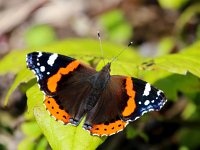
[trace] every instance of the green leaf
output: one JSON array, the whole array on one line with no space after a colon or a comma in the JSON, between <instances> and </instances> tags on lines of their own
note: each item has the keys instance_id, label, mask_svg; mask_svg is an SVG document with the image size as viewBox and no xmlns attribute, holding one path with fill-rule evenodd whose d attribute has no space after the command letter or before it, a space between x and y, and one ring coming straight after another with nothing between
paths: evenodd
<instances>
[{"instance_id":1,"label":"green leaf","mask_svg":"<svg viewBox=\"0 0 200 150\"><path fill-rule=\"evenodd\" d=\"M111 66L111 75L121 75L132 76L136 77L138 73L138 71L137 62L134 63L134 61L130 62L126 62L119 60L115 61ZM96 70L99 70L105 65L103 61L102 61L100 62L99 62L96 68ZM107 64L107 61L106 62Z\"/></svg>"},{"instance_id":2,"label":"green leaf","mask_svg":"<svg viewBox=\"0 0 200 150\"><path fill-rule=\"evenodd\" d=\"M180 92L187 96L191 94L194 94L200 92L200 82L198 77L193 75L190 73L186 74L188 75L175 74L168 72L164 70L158 69L154 69L156 70L148 71L149 70L140 71L140 77L142 77L142 79L152 84L159 89L163 90L167 98L168 99L172 100L176 100L177 98L177 93Z\"/></svg>"},{"instance_id":3,"label":"green leaf","mask_svg":"<svg viewBox=\"0 0 200 150\"><path fill-rule=\"evenodd\" d=\"M27 136L29 137L24 138L18 145L18 150L46 150L48 145L47 140L43 137L38 139L31 137Z\"/></svg>"},{"instance_id":4,"label":"green leaf","mask_svg":"<svg viewBox=\"0 0 200 150\"><path fill-rule=\"evenodd\" d=\"M27 91L28 103L29 110L32 109L34 110L34 114L37 122L39 126L43 132L52 148L53 149L57 150L57 149L61 150L68 149L76 150L81 149L94 149L103 142L106 138L101 138L96 136L92 136L86 131L82 128L82 124L83 122L77 127L76 127L69 125L63 125L62 123L58 122L57 122L51 117L50 116L46 110L42 102L44 97L42 93L37 86L34 86Z\"/></svg>"},{"instance_id":5,"label":"green leaf","mask_svg":"<svg viewBox=\"0 0 200 150\"><path fill-rule=\"evenodd\" d=\"M154 85L160 89L162 89L165 93L168 99L175 100L177 99L177 93L180 92L186 95L191 93L194 94L198 92L200 92L200 85L199 78L198 78L195 76L190 74L186 75L172 74L168 76L166 76L166 77L162 79L163 78L156 77L156 74L154 77L158 79L154 84ZM153 78L153 75L152 76Z\"/></svg>"},{"instance_id":6,"label":"green leaf","mask_svg":"<svg viewBox=\"0 0 200 150\"><path fill-rule=\"evenodd\" d=\"M200 56L200 41L197 42L191 46L187 48L186 48L181 52L177 54L173 54L164 56L154 59L155 65L155 67L166 70L170 72L181 74L187 74L187 72L189 72L199 77L200 77L200 68L199 70L200 62L199 60Z\"/></svg>"},{"instance_id":7,"label":"green leaf","mask_svg":"<svg viewBox=\"0 0 200 150\"><path fill-rule=\"evenodd\" d=\"M15 78L14 82L7 93L4 103L4 105L7 105L8 101L9 98L16 88L22 83L27 83L25 82L31 81L29 80L33 77L31 72L29 71L30 70L24 69L22 70L18 73L16 78Z\"/></svg>"},{"instance_id":8,"label":"green leaf","mask_svg":"<svg viewBox=\"0 0 200 150\"><path fill-rule=\"evenodd\" d=\"M37 145L36 150L47 150L48 143L46 139L46 138L43 137L39 142L38 144L37 142Z\"/></svg>"},{"instance_id":9,"label":"green leaf","mask_svg":"<svg viewBox=\"0 0 200 150\"><path fill-rule=\"evenodd\" d=\"M29 122L26 122L21 125L21 128L23 132L24 133L28 136L30 137L37 138L42 134L41 130L38 126L36 122L37 121L33 121Z\"/></svg>"},{"instance_id":10,"label":"green leaf","mask_svg":"<svg viewBox=\"0 0 200 150\"><path fill-rule=\"evenodd\" d=\"M25 61L26 63L26 55L28 51L12 51L12 52L8 54L0 60L0 74L4 74L9 72L13 73L17 73L21 70L25 68L26 64Z\"/></svg>"},{"instance_id":11,"label":"green leaf","mask_svg":"<svg viewBox=\"0 0 200 150\"><path fill-rule=\"evenodd\" d=\"M0 59L0 74L4 74L8 72L14 73L18 73L18 72L26 67L26 54L30 52L39 50L40 51L54 52L73 57L79 59L84 60L84 58L88 58L91 60L95 58L100 58L101 54L99 48L99 41L90 39L70 39L63 41L57 42L48 46L44 47L38 47L38 49L29 50L21 51L13 51L9 54L5 56L1 61ZM125 47L121 45L115 44L109 42L103 41L103 46L102 44L105 59L110 59L117 55L121 50L125 48ZM141 60L141 56L131 48L127 48L125 52L118 58L118 60L122 60L125 62L138 62ZM13 67L13 63L14 61L14 65Z\"/></svg>"},{"instance_id":12,"label":"green leaf","mask_svg":"<svg viewBox=\"0 0 200 150\"><path fill-rule=\"evenodd\" d=\"M19 143L19 144L17 148L19 150L34 150L35 146L36 143L35 143L33 138L32 137L28 137L24 139Z\"/></svg>"},{"instance_id":13,"label":"green leaf","mask_svg":"<svg viewBox=\"0 0 200 150\"><path fill-rule=\"evenodd\" d=\"M38 85L36 84L33 86L28 90L27 89L26 95L28 99L27 102L28 108L27 112L31 115L33 115L33 111L34 107L37 107L38 105L42 105L43 101L44 94L40 91Z\"/></svg>"},{"instance_id":14,"label":"green leaf","mask_svg":"<svg viewBox=\"0 0 200 150\"><path fill-rule=\"evenodd\" d=\"M143 79L151 83L154 83L155 86L164 91L168 99L175 100L177 99L177 92L181 92L186 95L197 92L199 92L200 83L198 78L196 77L200 77L200 68L199 70L200 62L199 60L200 56L200 42L196 42L196 43L184 49L179 53L175 54L171 54L155 58L139 66L140 69L144 69L142 72L141 70ZM151 72L146 70L152 70ZM176 74L171 74L173 73L178 73ZM189 74L192 73L193 75Z\"/></svg>"}]
</instances>

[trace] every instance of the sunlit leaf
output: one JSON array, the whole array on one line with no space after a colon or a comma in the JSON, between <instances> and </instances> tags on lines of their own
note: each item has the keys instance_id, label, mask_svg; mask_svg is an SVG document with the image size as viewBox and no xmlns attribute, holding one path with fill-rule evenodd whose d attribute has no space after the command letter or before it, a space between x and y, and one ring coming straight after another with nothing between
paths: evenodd
<instances>
[{"instance_id":1,"label":"sunlit leaf","mask_svg":"<svg viewBox=\"0 0 200 150\"><path fill-rule=\"evenodd\" d=\"M27 136L35 138L39 137L42 133L40 128L38 126L36 122L37 121L32 121L30 122L26 122L21 125L21 128L24 134L25 133Z\"/></svg>"},{"instance_id":2,"label":"sunlit leaf","mask_svg":"<svg viewBox=\"0 0 200 150\"><path fill-rule=\"evenodd\" d=\"M36 150L46 150L48 145L48 144L47 140L43 137L39 142L37 145Z\"/></svg>"},{"instance_id":3,"label":"sunlit leaf","mask_svg":"<svg viewBox=\"0 0 200 150\"><path fill-rule=\"evenodd\" d=\"M187 74L185 73L189 72L199 77L200 77L200 68L199 70L200 62L199 60L200 56L200 42L196 42L196 43L182 51L181 53L168 55L164 56L154 59L155 63L158 68L166 70L170 72L182 74Z\"/></svg>"},{"instance_id":4,"label":"sunlit leaf","mask_svg":"<svg viewBox=\"0 0 200 150\"><path fill-rule=\"evenodd\" d=\"M54 53L58 53L69 56L79 59L84 60L84 58L87 58L91 60L95 58L99 58L101 57L101 53L99 48L99 41L95 40L87 39L68 39L68 40L57 42L48 46L42 47L40 47L36 49L20 51L14 51L7 55L2 59L0 61L0 74L4 74L8 72L17 73L26 67L26 54L33 51L45 51ZM117 55L121 50L125 48L124 46L116 44L108 43L110 42L103 41L103 45L104 57L106 59L110 59ZM117 59L127 62L129 62L133 61L133 62L141 60L141 58L138 53L137 53L130 48L125 49L127 50Z\"/></svg>"},{"instance_id":5,"label":"sunlit leaf","mask_svg":"<svg viewBox=\"0 0 200 150\"><path fill-rule=\"evenodd\" d=\"M36 143L35 143L33 138L32 137L28 137L24 139L19 143L19 144L17 148L19 150L34 150Z\"/></svg>"},{"instance_id":6,"label":"sunlit leaf","mask_svg":"<svg viewBox=\"0 0 200 150\"><path fill-rule=\"evenodd\" d=\"M29 81L30 81L31 77L32 79L32 74L29 70L25 69L23 70L21 70L17 75L17 76L14 81L9 90L7 93L4 103L4 105L7 105L8 101L8 100L10 96L16 89L20 84L21 83L25 83Z\"/></svg>"}]
</instances>

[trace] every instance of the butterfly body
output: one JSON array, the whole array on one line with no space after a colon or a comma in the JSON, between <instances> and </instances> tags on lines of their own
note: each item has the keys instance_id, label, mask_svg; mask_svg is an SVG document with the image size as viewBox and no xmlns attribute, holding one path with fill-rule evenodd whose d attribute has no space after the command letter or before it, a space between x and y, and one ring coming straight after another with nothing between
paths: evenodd
<instances>
[{"instance_id":1,"label":"butterfly body","mask_svg":"<svg viewBox=\"0 0 200 150\"><path fill-rule=\"evenodd\" d=\"M45 93L45 98L44 103L46 108L55 119L61 121L65 124L71 124L75 126L79 125L81 120L85 115L85 121L82 127L93 135L103 136L104 135L108 136L123 130L129 122L134 121L145 113L151 111L157 111L161 109L165 103L166 99L162 91L155 88L145 81L135 78L110 74L111 63L106 64L98 73L96 70L70 57L52 53L38 52L34 52L27 55L27 67L34 72L41 90Z\"/></svg>"}]
</instances>

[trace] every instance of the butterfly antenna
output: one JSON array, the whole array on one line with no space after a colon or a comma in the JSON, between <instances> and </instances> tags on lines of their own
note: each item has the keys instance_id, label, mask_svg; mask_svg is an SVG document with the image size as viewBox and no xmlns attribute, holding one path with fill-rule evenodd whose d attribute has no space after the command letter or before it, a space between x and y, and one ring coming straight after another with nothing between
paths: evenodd
<instances>
[{"instance_id":1,"label":"butterfly antenna","mask_svg":"<svg viewBox=\"0 0 200 150\"><path fill-rule=\"evenodd\" d=\"M101 38L100 33L101 32L97 31L97 35L99 40L101 55L102 53L102 58L105 66L104 53L103 52Z\"/></svg>"},{"instance_id":2,"label":"butterfly antenna","mask_svg":"<svg viewBox=\"0 0 200 150\"><path fill-rule=\"evenodd\" d=\"M111 61L111 63L115 61L125 50L133 44L133 42L130 42L127 47L121 50Z\"/></svg>"}]
</instances>

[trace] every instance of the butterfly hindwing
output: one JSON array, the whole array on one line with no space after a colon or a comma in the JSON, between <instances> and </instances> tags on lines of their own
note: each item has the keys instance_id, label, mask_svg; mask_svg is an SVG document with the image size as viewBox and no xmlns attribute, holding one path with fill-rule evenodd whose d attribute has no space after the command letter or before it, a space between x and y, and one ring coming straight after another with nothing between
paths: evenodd
<instances>
[{"instance_id":1,"label":"butterfly hindwing","mask_svg":"<svg viewBox=\"0 0 200 150\"><path fill-rule=\"evenodd\" d=\"M64 123L64 124L68 124L70 121L71 116L68 114L66 110L64 110L64 109L61 105L60 106L56 100L56 98L47 96L45 96L44 104L45 104L46 109L50 114L53 117L57 120L58 120Z\"/></svg>"}]
</instances>

